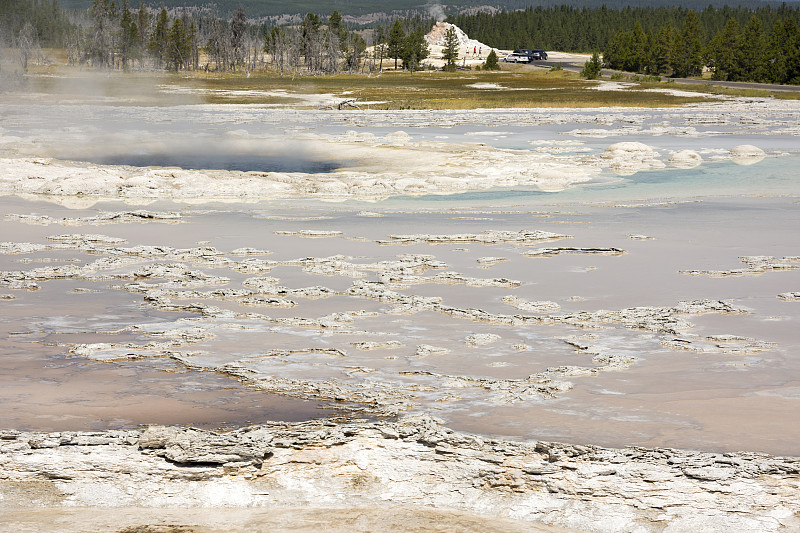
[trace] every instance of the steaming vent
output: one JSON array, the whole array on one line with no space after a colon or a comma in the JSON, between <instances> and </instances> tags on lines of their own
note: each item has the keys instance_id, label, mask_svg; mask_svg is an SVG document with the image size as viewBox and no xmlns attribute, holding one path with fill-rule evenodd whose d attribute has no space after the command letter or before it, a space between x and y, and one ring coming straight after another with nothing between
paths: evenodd
<instances>
[{"instance_id":1,"label":"steaming vent","mask_svg":"<svg viewBox=\"0 0 800 533\"><path fill-rule=\"evenodd\" d=\"M177 167L189 170L210 170L291 173L331 173L342 167L344 162L324 158L314 154L311 150L300 143L282 143L271 140L262 140L189 137L185 139L151 141L134 143L118 143L111 139L106 142L97 141L54 147L50 151L50 155L57 158L106 165L119 165L141 167Z\"/></svg>"}]
</instances>

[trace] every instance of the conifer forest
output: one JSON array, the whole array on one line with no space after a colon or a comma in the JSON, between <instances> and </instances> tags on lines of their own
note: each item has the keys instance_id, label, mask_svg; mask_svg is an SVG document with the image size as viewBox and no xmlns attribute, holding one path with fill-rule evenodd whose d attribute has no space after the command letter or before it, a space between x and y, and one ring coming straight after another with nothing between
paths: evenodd
<instances>
[{"instance_id":1,"label":"conifer forest","mask_svg":"<svg viewBox=\"0 0 800 533\"><path fill-rule=\"evenodd\" d=\"M56 0L4 0L0 5L0 49L12 50L16 62L24 69L47 48L63 48L70 64L106 69L140 69L240 71L271 70L280 73L330 74L393 67L417 70L429 53L424 37L434 21L422 15L360 27L345 23L341 14L335 11L327 17L308 12L301 21L282 25L249 18L241 4L229 18L219 15L212 6L165 9L142 3L132 8L127 1L94 0L89 10L63 10ZM602 54L602 67L645 74L690 77L709 71L715 80L800 84L800 8L785 3L779 6L766 5L756 8L711 6L698 10L675 7L576 8L565 5L453 16L448 19L472 38L498 49L528 48Z\"/></svg>"}]
</instances>

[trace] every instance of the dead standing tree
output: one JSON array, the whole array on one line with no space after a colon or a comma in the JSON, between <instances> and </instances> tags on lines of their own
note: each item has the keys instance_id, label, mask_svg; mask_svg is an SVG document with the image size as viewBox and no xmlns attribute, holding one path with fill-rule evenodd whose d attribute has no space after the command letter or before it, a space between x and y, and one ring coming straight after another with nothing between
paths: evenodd
<instances>
[{"instance_id":1,"label":"dead standing tree","mask_svg":"<svg viewBox=\"0 0 800 533\"><path fill-rule=\"evenodd\" d=\"M327 74L335 74L338 70L342 58L341 49L341 43L338 35L331 31L324 31L324 48L322 51L323 55L320 62L320 72Z\"/></svg>"},{"instance_id":2,"label":"dead standing tree","mask_svg":"<svg viewBox=\"0 0 800 533\"><path fill-rule=\"evenodd\" d=\"M20 65L26 73L30 60L37 55L39 48L39 43L35 28L30 22L26 22L19 32L13 43L14 52Z\"/></svg>"},{"instance_id":3,"label":"dead standing tree","mask_svg":"<svg viewBox=\"0 0 800 533\"><path fill-rule=\"evenodd\" d=\"M236 70L240 66L246 66L245 62L250 53L246 50L247 42L246 36L247 28L247 21L245 11L240 3L233 15L231 22L231 29L230 38L232 57L232 70Z\"/></svg>"},{"instance_id":4,"label":"dead standing tree","mask_svg":"<svg viewBox=\"0 0 800 533\"><path fill-rule=\"evenodd\" d=\"M87 52L88 58L95 67L103 68L113 66L113 52L115 48L115 38L116 34L114 26L114 20L116 16L115 5L107 0L95 0L90 10L90 14L92 21L91 36L88 43L89 49Z\"/></svg>"},{"instance_id":5,"label":"dead standing tree","mask_svg":"<svg viewBox=\"0 0 800 533\"><path fill-rule=\"evenodd\" d=\"M217 71L221 71L228 68L229 46L230 40L226 38L226 31L223 22L218 18L214 16L210 20L209 24L208 39L205 47L209 60L214 63Z\"/></svg>"},{"instance_id":6,"label":"dead standing tree","mask_svg":"<svg viewBox=\"0 0 800 533\"><path fill-rule=\"evenodd\" d=\"M270 55L272 67L282 76L289 67L290 59L290 50L292 43L292 39L285 28L273 27L270 32L265 37L264 49Z\"/></svg>"}]
</instances>

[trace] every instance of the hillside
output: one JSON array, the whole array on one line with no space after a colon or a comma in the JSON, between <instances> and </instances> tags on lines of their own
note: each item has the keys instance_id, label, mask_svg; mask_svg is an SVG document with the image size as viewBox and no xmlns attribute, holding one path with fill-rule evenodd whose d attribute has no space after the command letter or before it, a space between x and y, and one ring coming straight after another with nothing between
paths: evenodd
<instances>
[{"instance_id":1,"label":"hillside","mask_svg":"<svg viewBox=\"0 0 800 533\"><path fill-rule=\"evenodd\" d=\"M680 6L688 8L701 9L710 5L719 6L742 6L754 8L768 4L777 7L783 2L775 1L749 0L497 0L493 1L481 0L460 0L451 4L434 4L425 0L348 0L343 2L331 0L299 0L289 3L278 0L218 0L214 2L199 0L144 0L145 5L158 9L162 4L169 8L216 5L218 12L224 16L229 16L240 3L249 17L256 18L286 14L302 14L310 12L325 15L337 10L344 15L359 16L375 13L389 13L408 14L412 12L420 14L453 16L474 10L476 7L497 8L509 11L539 6L543 7L564 5L593 8L604 6L614 9L620 9L628 6L637 7ZM60 0L60 6L69 9L89 9L93 0ZM128 0L132 7L138 7L140 0ZM800 4L800 0L788 0L788 4Z\"/></svg>"}]
</instances>

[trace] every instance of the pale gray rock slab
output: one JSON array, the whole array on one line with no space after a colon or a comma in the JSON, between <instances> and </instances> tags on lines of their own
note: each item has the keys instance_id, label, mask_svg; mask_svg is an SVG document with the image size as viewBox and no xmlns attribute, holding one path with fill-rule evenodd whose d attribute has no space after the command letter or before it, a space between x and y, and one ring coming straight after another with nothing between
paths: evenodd
<instances>
[{"instance_id":1,"label":"pale gray rock slab","mask_svg":"<svg viewBox=\"0 0 800 533\"><path fill-rule=\"evenodd\" d=\"M310 238L321 238L342 236L344 232L335 230L281 230L273 232L277 235L286 236L296 236Z\"/></svg>"},{"instance_id":2,"label":"pale gray rock slab","mask_svg":"<svg viewBox=\"0 0 800 533\"><path fill-rule=\"evenodd\" d=\"M507 295L502 298L503 303L511 306L523 311L538 313L556 312L562 309L558 303L550 301L531 301L512 295Z\"/></svg>"},{"instance_id":3,"label":"pale gray rock slab","mask_svg":"<svg viewBox=\"0 0 800 533\"><path fill-rule=\"evenodd\" d=\"M745 266L745 268L722 270L679 270L680 274L696 276L723 277L749 275L758 275L769 272L792 270L800 269L800 256L786 256L782 258L777 258L773 256L743 256L738 258Z\"/></svg>"},{"instance_id":4,"label":"pale gray rock slab","mask_svg":"<svg viewBox=\"0 0 800 533\"><path fill-rule=\"evenodd\" d=\"M438 235L424 234L402 235L389 235L389 240L379 240L378 244L407 244L423 242L433 244L458 243L481 243L485 244L516 243L522 244L533 243L570 238L570 236L541 230L529 231L494 231L488 230L478 234L460 234Z\"/></svg>"},{"instance_id":5,"label":"pale gray rock slab","mask_svg":"<svg viewBox=\"0 0 800 533\"><path fill-rule=\"evenodd\" d=\"M503 257L488 256L484 257L477 258L476 262L481 265L487 266L496 264L508 261L508 259Z\"/></svg>"},{"instance_id":6,"label":"pale gray rock slab","mask_svg":"<svg viewBox=\"0 0 800 533\"><path fill-rule=\"evenodd\" d=\"M45 215L15 214L6 215L6 219L13 220L29 224L44 225L58 224L65 226L95 225L139 222L152 222L175 223L183 222L182 214L175 212L156 212L144 210L132 210L120 212L105 212L89 217L65 217L57 218Z\"/></svg>"},{"instance_id":7,"label":"pale gray rock slab","mask_svg":"<svg viewBox=\"0 0 800 533\"><path fill-rule=\"evenodd\" d=\"M526 257L552 257L557 255L568 254L603 255L615 256L625 254L625 250L617 248L573 247L556 247L552 248L539 248L528 251L523 254Z\"/></svg>"},{"instance_id":8,"label":"pale gray rock slab","mask_svg":"<svg viewBox=\"0 0 800 533\"><path fill-rule=\"evenodd\" d=\"M235 463L260 464L271 452L272 435L268 430L256 429L252 431L225 433L217 433L191 428L182 428L158 426L150 426L142 434L138 442L140 449L151 450L157 455L177 464L198 464L202 465Z\"/></svg>"},{"instance_id":9,"label":"pale gray rock slab","mask_svg":"<svg viewBox=\"0 0 800 533\"><path fill-rule=\"evenodd\" d=\"M502 336L495 334L480 333L482 334L476 334L470 335L465 338L465 344L472 346L481 346L491 344L500 340Z\"/></svg>"},{"instance_id":10,"label":"pale gray rock slab","mask_svg":"<svg viewBox=\"0 0 800 533\"><path fill-rule=\"evenodd\" d=\"M643 448L616 449L540 441L512 442L452 431L428 415L414 415L394 421L274 423L221 433L185 428L156 426L140 431L34 433L0 430L0 508L6 517L24 510L65 509L148 507L158 509L225 507L275 509L303 504L307 508L355 507L391 504L462 511L533 526L537 522L591 532L732 531L786 532L800 528L800 458L776 457L754 453L719 453ZM37 497L20 498L21 490Z\"/></svg>"},{"instance_id":11,"label":"pale gray rock slab","mask_svg":"<svg viewBox=\"0 0 800 533\"><path fill-rule=\"evenodd\" d=\"M398 341L391 340L382 342L374 341L352 342L351 341L350 345L360 350L368 351L372 350L381 349L395 349L404 346L402 342Z\"/></svg>"}]
</instances>

